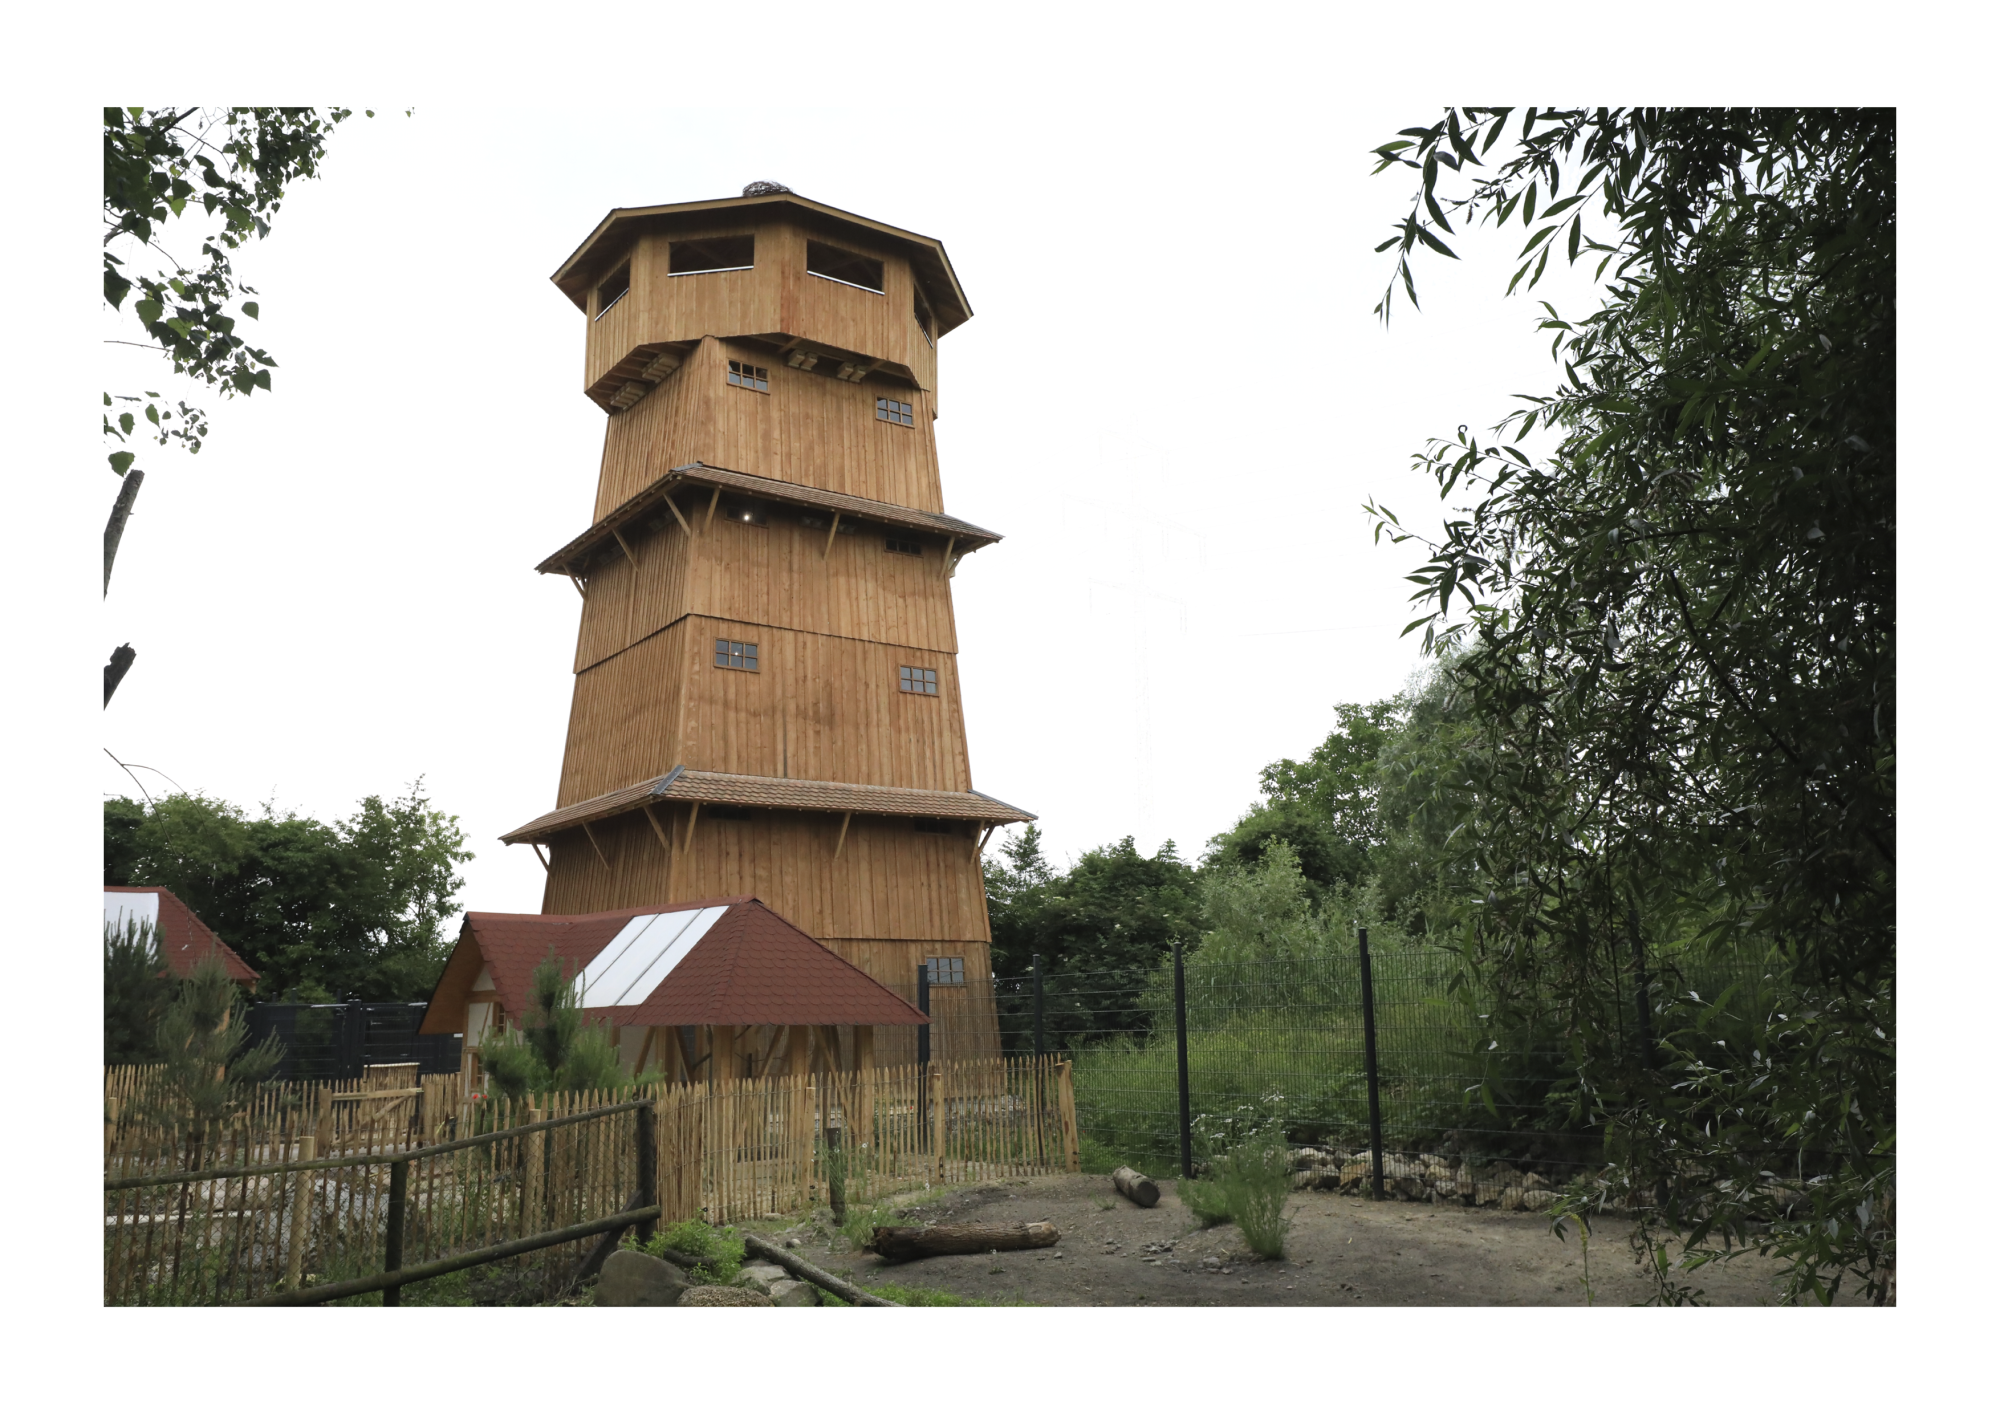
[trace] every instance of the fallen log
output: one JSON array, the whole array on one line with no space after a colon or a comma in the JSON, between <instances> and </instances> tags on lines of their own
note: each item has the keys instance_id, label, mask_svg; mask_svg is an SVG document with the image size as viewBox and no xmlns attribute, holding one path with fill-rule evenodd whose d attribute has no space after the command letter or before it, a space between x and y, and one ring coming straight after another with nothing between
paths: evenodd
<instances>
[{"instance_id":1,"label":"fallen log","mask_svg":"<svg viewBox=\"0 0 2000 1414\"><path fill-rule=\"evenodd\" d=\"M876 1226L865 1248L893 1261L941 1255L957 1255L1047 1247L1059 1241L1060 1233L1051 1222L1018 1224L936 1224L919 1227Z\"/></svg>"},{"instance_id":2,"label":"fallen log","mask_svg":"<svg viewBox=\"0 0 2000 1414\"><path fill-rule=\"evenodd\" d=\"M778 1265L796 1277L828 1292L851 1305L873 1307L900 1307L900 1303L876 1296L806 1261L791 1251L768 1242L753 1234L745 1233L742 1237L746 1251Z\"/></svg>"},{"instance_id":3,"label":"fallen log","mask_svg":"<svg viewBox=\"0 0 2000 1414\"><path fill-rule=\"evenodd\" d=\"M1160 1195L1159 1188L1153 1180L1129 1167L1118 1167L1111 1175L1115 1188L1122 1194L1142 1208L1151 1208L1157 1205Z\"/></svg>"}]
</instances>

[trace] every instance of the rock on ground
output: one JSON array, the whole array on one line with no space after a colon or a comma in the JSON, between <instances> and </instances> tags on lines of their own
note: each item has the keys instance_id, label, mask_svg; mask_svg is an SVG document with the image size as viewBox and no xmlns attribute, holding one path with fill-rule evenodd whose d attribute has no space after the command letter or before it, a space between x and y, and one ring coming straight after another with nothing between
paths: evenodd
<instances>
[{"instance_id":1,"label":"rock on ground","mask_svg":"<svg viewBox=\"0 0 2000 1414\"><path fill-rule=\"evenodd\" d=\"M632 1250L622 1249L612 1253L603 1266L596 1285L595 1300L599 1306L663 1307L676 1305L689 1284L681 1272L667 1261Z\"/></svg>"}]
</instances>

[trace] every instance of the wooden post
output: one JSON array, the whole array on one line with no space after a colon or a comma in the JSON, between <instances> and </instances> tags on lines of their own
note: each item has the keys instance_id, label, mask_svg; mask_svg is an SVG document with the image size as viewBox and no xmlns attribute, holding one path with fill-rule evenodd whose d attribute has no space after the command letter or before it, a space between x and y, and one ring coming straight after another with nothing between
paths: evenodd
<instances>
[{"instance_id":1,"label":"wooden post","mask_svg":"<svg viewBox=\"0 0 2000 1414\"><path fill-rule=\"evenodd\" d=\"M942 1183L946 1177L946 1098L943 1087L943 1070L940 1062L932 1061L928 1068L928 1076L932 1115L932 1146L936 1181Z\"/></svg>"},{"instance_id":2,"label":"wooden post","mask_svg":"<svg viewBox=\"0 0 2000 1414\"><path fill-rule=\"evenodd\" d=\"M400 1271L403 1264L403 1243L407 1201L409 1160L403 1159L391 1163L385 1242L384 1272L391 1273ZM383 1287L382 1306L400 1305L400 1285Z\"/></svg>"},{"instance_id":3,"label":"wooden post","mask_svg":"<svg viewBox=\"0 0 2000 1414\"><path fill-rule=\"evenodd\" d=\"M650 1206L659 1203L657 1124L658 1120L657 1105L650 1102L634 1112L637 1125L636 1144L638 1192L636 1206ZM656 1225L655 1218L646 1218L638 1224L637 1238L642 1245L652 1240Z\"/></svg>"},{"instance_id":4,"label":"wooden post","mask_svg":"<svg viewBox=\"0 0 2000 1414\"><path fill-rule=\"evenodd\" d=\"M287 1258L286 1289L296 1289L302 1281L304 1253L306 1243L313 1171L294 1171L294 1187ZM302 1162L317 1157L316 1134L303 1132L303 1125L298 1141L298 1157Z\"/></svg>"},{"instance_id":5,"label":"wooden post","mask_svg":"<svg viewBox=\"0 0 2000 1414\"><path fill-rule=\"evenodd\" d=\"M875 1082L874 1029L868 1025L855 1025L854 1030L854 1061L857 1080L856 1113L846 1121L851 1132L849 1147L851 1155L855 1145L872 1148L874 1136Z\"/></svg>"},{"instance_id":6,"label":"wooden post","mask_svg":"<svg viewBox=\"0 0 2000 1414\"><path fill-rule=\"evenodd\" d=\"M547 1131L537 1130L525 1136L524 1178L521 1187L521 1237L532 1235L529 1225L531 1217L539 1229L542 1189L544 1143ZM531 1107L528 1111L528 1123L535 1124L547 1117L545 1110Z\"/></svg>"},{"instance_id":7,"label":"wooden post","mask_svg":"<svg viewBox=\"0 0 2000 1414\"><path fill-rule=\"evenodd\" d=\"M1065 1059L1058 1063L1058 1098L1066 1158L1066 1171L1073 1173L1080 1172L1080 1150L1075 1108L1071 1062Z\"/></svg>"}]
</instances>

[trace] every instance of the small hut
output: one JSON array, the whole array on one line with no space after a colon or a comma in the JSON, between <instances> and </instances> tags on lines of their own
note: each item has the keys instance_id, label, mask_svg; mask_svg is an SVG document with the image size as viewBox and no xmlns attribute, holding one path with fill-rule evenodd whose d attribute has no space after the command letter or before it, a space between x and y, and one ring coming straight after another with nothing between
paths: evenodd
<instances>
[{"instance_id":1,"label":"small hut","mask_svg":"<svg viewBox=\"0 0 2000 1414\"><path fill-rule=\"evenodd\" d=\"M104 923L121 934L130 921L152 927L167 971L176 979L190 976L199 960L210 952L219 953L231 979L254 993L260 976L168 889L154 886L104 886Z\"/></svg>"},{"instance_id":2,"label":"small hut","mask_svg":"<svg viewBox=\"0 0 2000 1414\"><path fill-rule=\"evenodd\" d=\"M489 1033L517 1024L529 1009L532 972L553 954L573 979L586 1020L608 1025L623 1062L634 1074L657 1069L674 1081L794 1075L872 1067L876 1027L925 1025L925 1015L752 897L740 896L679 904L671 909L625 909L578 915L467 913L460 938L431 997L419 1034L463 1034L468 1068Z\"/></svg>"}]
</instances>

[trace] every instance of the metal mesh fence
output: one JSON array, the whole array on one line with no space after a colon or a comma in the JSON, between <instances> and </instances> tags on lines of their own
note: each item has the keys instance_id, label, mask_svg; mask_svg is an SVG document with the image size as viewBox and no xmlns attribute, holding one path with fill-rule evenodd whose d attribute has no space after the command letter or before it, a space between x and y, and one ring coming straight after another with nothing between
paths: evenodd
<instances>
[{"instance_id":1,"label":"metal mesh fence","mask_svg":"<svg viewBox=\"0 0 2000 1414\"><path fill-rule=\"evenodd\" d=\"M1376 951L1371 962L1380 1134L1392 1184L1401 1173L1429 1194L1446 1174L1474 1202L1477 1185L1538 1191L1603 1161L1603 1137L1577 1102L1580 1045L1573 1027L1533 1001L1497 1008L1451 953L1423 947ZM1197 1163L1258 1131L1281 1129L1322 1186L1357 1186L1370 1154L1366 1008L1358 952L1225 966L1191 954L1185 968L1189 1146ZM1151 971L1060 973L997 978L988 983L1004 1052L1021 1055L1039 1049L1070 1057L1086 1161L1115 1159L1165 1174L1179 1171L1181 1136L1176 1010L1171 965ZM1748 961L1694 964L1669 962L1642 979L1635 963L1595 979L1601 1031L1591 1044L1642 1065L1651 1036L1678 1024L1676 1013L1727 994L1742 1007L1772 1006L1787 983L1767 966Z\"/></svg>"}]
</instances>

